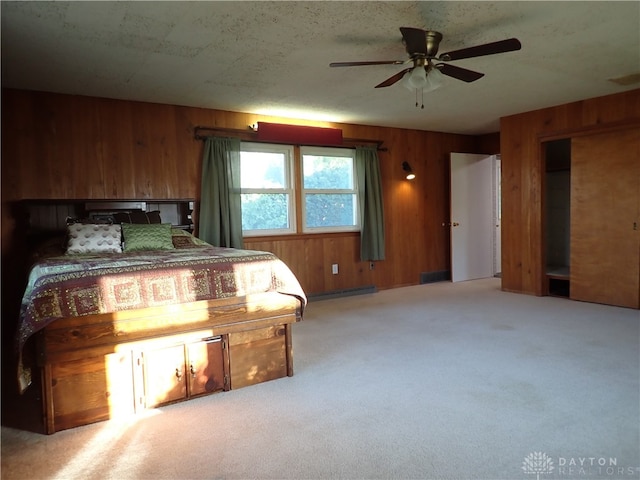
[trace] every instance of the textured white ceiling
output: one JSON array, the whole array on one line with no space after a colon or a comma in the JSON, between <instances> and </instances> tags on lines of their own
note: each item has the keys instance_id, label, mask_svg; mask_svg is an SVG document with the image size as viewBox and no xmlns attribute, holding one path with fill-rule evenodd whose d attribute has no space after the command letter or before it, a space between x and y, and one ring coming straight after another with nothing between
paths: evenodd
<instances>
[{"instance_id":1,"label":"textured white ceiling","mask_svg":"<svg viewBox=\"0 0 640 480\"><path fill-rule=\"evenodd\" d=\"M638 88L640 83L622 86L608 80L640 72L640 1L471 2L295 1L268 2L230 1L172 2L168 1L102 2L1 2L2 85L8 87L200 107L317 120L461 133L485 133L498 131L501 116ZM424 109L415 108L416 94L399 84L375 90L374 86L406 67L402 65L330 68L330 61L406 60L399 30L400 26L435 29L444 35L439 53L516 36L523 43L520 51L457 61L452 64L485 73L484 78L470 84L447 77L440 89L424 94Z\"/></svg>"}]
</instances>

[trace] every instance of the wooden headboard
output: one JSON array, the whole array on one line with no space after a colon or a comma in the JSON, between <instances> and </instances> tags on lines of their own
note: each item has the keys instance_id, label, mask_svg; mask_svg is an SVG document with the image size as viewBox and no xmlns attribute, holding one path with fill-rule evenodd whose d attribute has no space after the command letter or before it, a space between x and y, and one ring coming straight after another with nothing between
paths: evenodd
<instances>
[{"instance_id":1,"label":"wooden headboard","mask_svg":"<svg viewBox=\"0 0 640 480\"><path fill-rule=\"evenodd\" d=\"M17 202L14 206L14 217L21 228L33 235L39 235L65 231L68 219L87 219L104 220L114 213L140 211L146 212L159 211L162 223L169 223L178 228L193 230L193 218L194 200L188 199L178 200L24 200Z\"/></svg>"}]
</instances>

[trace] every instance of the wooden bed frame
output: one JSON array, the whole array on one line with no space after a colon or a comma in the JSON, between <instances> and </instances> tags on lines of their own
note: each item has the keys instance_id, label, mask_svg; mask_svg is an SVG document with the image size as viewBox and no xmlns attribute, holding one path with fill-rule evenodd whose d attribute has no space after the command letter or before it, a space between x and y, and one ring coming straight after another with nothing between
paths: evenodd
<instances>
[{"instance_id":1,"label":"wooden bed frame","mask_svg":"<svg viewBox=\"0 0 640 480\"><path fill-rule=\"evenodd\" d=\"M45 430L47 434L95 422L134 414L149 408L189 399L197 396L240 388L293 374L292 323L301 320L300 301L294 297L276 293L266 293L251 296L201 301L184 304L62 319L51 324L37 334L37 353L42 375L42 393Z\"/></svg>"},{"instance_id":2,"label":"wooden bed frame","mask_svg":"<svg viewBox=\"0 0 640 480\"><path fill-rule=\"evenodd\" d=\"M208 394L222 392L293 375L292 324L301 320L303 306L297 297L273 292L211 300L66 318L57 320L35 334L35 352L41 380L44 429L47 434L100 421L132 415L148 409ZM147 210L158 207L187 213L184 218L190 221L191 202L177 201L178 207L149 202ZM38 202L30 217L48 218L47 209L62 209L56 202ZM69 205L69 201L56 216L63 219L84 203L79 201ZM108 208L117 208L117 202L111 202Z\"/></svg>"}]
</instances>

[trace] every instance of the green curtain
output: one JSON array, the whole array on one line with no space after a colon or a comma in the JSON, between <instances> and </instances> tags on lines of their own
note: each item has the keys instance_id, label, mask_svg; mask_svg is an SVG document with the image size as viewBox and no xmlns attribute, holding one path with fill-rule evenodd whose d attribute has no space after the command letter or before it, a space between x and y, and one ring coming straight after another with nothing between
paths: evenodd
<instances>
[{"instance_id":1,"label":"green curtain","mask_svg":"<svg viewBox=\"0 0 640 480\"><path fill-rule=\"evenodd\" d=\"M199 213L199 238L215 246L237 248L243 248L241 203L240 190L240 138L229 138L207 137L204 142L201 194L201 199Z\"/></svg>"},{"instance_id":2,"label":"green curtain","mask_svg":"<svg viewBox=\"0 0 640 480\"><path fill-rule=\"evenodd\" d=\"M356 147L356 169L358 181L358 199L360 210L361 232L361 246L360 253L361 261L367 261L384 260L385 255L384 217L380 169L376 147Z\"/></svg>"}]
</instances>

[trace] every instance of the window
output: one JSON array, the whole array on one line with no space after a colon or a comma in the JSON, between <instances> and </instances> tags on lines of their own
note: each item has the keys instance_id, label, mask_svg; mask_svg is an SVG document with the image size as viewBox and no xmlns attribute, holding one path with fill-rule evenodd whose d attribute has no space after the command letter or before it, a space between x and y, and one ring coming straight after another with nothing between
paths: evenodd
<instances>
[{"instance_id":1,"label":"window","mask_svg":"<svg viewBox=\"0 0 640 480\"><path fill-rule=\"evenodd\" d=\"M313 233L347 231L359 231L359 223L354 149L319 147L299 147L300 156L295 156L293 146L242 142L240 158L241 164L241 192L243 236L292 234L298 232ZM300 171L300 180L295 182L294 171ZM296 210L302 212L299 216L300 225L296 224ZM294 185L298 185L302 188L298 192Z\"/></svg>"},{"instance_id":2,"label":"window","mask_svg":"<svg viewBox=\"0 0 640 480\"><path fill-rule=\"evenodd\" d=\"M241 169L241 199L243 235L248 236L296 233L292 173L293 147L289 146L251 143L242 142L240 155Z\"/></svg>"},{"instance_id":3,"label":"window","mask_svg":"<svg viewBox=\"0 0 640 480\"><path fill-rule=\"evenodd\" d=\"M355 231L359 229L357 195L355 173L354 151L349 149L318 147L301 147L302 167L302 190L303 232Z\"/></svg>"}]
</instances>

